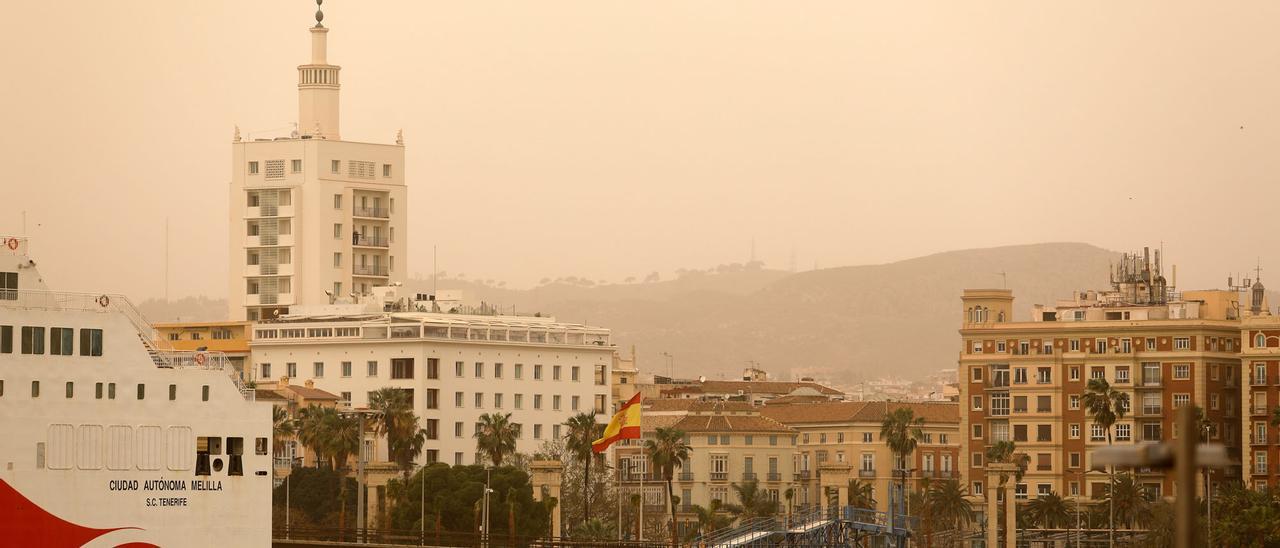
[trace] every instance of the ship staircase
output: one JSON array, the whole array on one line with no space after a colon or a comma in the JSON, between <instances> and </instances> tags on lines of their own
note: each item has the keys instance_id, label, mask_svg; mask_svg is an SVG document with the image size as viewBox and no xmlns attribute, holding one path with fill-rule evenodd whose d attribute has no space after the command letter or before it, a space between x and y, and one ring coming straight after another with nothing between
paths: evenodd
<instances>
[{"instance_id":1,"label":"ship staircase","mask_svg":"<svg viewBox=\"0 0 1280 548\"><path fill-rule=\"evenodd\" d=\"M881 546L905 546L916 523L916 518L900 515L891 523L887 512L844 506L831 506L814 508L786 516L748 519L734 526L711 532L694 540L691 546L699 548L803 548L825 546L865 546L872 541Z\"/></svg>"}]
</instances>

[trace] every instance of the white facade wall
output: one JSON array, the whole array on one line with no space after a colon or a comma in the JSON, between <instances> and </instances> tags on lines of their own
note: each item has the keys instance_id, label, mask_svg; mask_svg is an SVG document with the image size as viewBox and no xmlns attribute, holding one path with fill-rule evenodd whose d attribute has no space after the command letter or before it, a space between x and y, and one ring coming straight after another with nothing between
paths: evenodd
<instances>
[{"instance_id":1,"label":"white facade wall","mask_svg":"<svg viewBox=\"0 0 1280 548\"><path fill-rule=\"evenodd\" d=\"M253 374L263 381L263 364L269 364L271 380L286 375L289 362L296 364L297 375L288 382L298 385L313 379L315 387L339 395L349 394L352 407L367 407L369 393L384 387L413 389L414 407L424 429L428 420L438 420L438 437L427 441L420 464L435 456L440 462L470 464L476 463L475 426L482 414L495 412L512 413L511 421L523 425L516 451L529 454L557 434L557 427L579 411L591 411L598 396L604 399L604 413L597 413L598 421L607 422L611 408L609 379L613 347L557 345L485 341L415 340L365 340L333 341L307 339L284 341L256 340L252 346ZM413 358L413 379L392 379L392 359ZM427 378L429 359L439 360L438 378ZM438 408L427 408L428 390L438 390ZM351 362L351 376L343 376L342 362ZM596 383L595 367L603 368L603 383ZM256 327L294 327L294 324L262 324ZM368 362L377 362L376 375L369 375ZM316 376L314 363L323 363L323 376ZM501 378L495 378L495 364L502 364ZM536 367L541 366L541 380L534 378ZM482 364L482 376L476 377L476 364ZM457 375L456 362L462 362L462 376ZM461 423L461 436L455 434L455 423ZM502 394L501 406L496 406L495 395ZM555 368L560 367L560 379L554 379ZM455 400L458 392L462 394L461 407ZM579 371L577 380L572 379L575 366ZM578 410L572 408L575 396L578 400ZM482 398L481 406L476 405L476 394ZM560 400L559 410L554 407L557 395ZM540 409L535 408L535 399L540 399Z\"/></svg>"},{"instance_id":2,"label":"white facade wall","mask_svg":"<svg viewBox=\"0 0 1280 548\"><path fill-rule=\"evenodd\" d=\"M289 253L290 263L279 265L277 279L288 279L288 291L279 293L276 306L328 304L326 291L341 290L335 297L350 300L349 293L396 282L403 282L407 268L407 188L404 182L404 150L403 146L308 139L275 140L233 143L233 173L229 196L230 258L229 316L235 320L250 319L249 310L273 306L248 293L249 280L268 277L261 267L248 264L248 251L272 248ZM288 190L290 204L278 206L273 215L262 207L250 207L250 193L259 190ZM279 234L276 245L270 245L261 238L248 235L251 222L272 220L288 225L288 234ZM372 164L372 177L352 176L352 161ZM283 161L284 176L268 179L267 162ZM301 161L301 172L293 172L294 160ZM359 229L364 237L358 243L352 235ZM366 269L355 269L364 255ZM257 173L250 173L251 162L257 162ZM360 207L360 197L367 197L367 207ZM376 255L380 269L371 268ZM340 262L335 263L334 253L341 253ZM338 161L338 173L333 172L333 162ZM335 235L335 225L342 226Z\"/></svg>"}]
</instances>

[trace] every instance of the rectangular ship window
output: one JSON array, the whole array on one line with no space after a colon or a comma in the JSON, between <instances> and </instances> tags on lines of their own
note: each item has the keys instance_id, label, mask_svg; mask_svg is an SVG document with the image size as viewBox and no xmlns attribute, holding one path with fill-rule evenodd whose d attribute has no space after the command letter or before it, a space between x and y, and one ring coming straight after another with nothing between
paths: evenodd
<instances>
[{"instance_id":1,"label":"rectangular ship window","mask_svg":"<svg viewBox=\"0 0 1280 548\"><path fill-rule=\"evenodd\" d=\"M74 329L70 328L54 327L50 329L50 355L73 355L73 347Z\"/></svg>"},{"instance_id":2,"label":"rectangular ship window","mask_svg":"<svg viewBox=\"0 0 1280 548\"><path fill-rule=\"evenodd\" d=\"M66 382L66 398L70 399L73 398L74 392L74 382Z\"/></svg>"},{"instance_id":3,"label":"rectangular ship window","mask_svg":"<svg viewBox=\"0 0 1280 548\"><path fill-rule=\"evenodd\" d=\"M177 384L169 384L169 401L176 401L177 389Z\"/></svg>"},{"instance_id":4,"label":"rectangular ship window","mask_svg":"<svg viewBox=\"0 0 1280 548\"><path fill-rule=\"evenodd\" d=\"M145 384L137 384L137 400L141 400L145 399Z\"/></svg>"},{"instance_id":5,"label":"rectangular ship window","mask_svg":"<svg viewBox=\"0 0 1280 548\"><path fill-rule=\"evenodd\" d=\"M31 386L31 392L32 398L38 398L40 393L40 381L32 381Z\"/></svg>"},{"instance_id":6,"label":"rectangular ship window","mask_svg":"<svg viewBox=\"0 0 1280 548\"><path fill-rule=\"evenodd\" d=\"M264 437L259 437L255 439L255 453L258 455L264 455L268 454L268 438Z\"/></svg>"},{"instance_id":7,"label":"rectangular ship window","mask_svg":"<svg viewBox=\"0 0 1280 548\"><path fill-rule=\"evenodd\" d=\"M210 389L209 385L202 385L202 401L209 401Z\"/></svg>"},{"instance_id":8,"label":"rectangular ship window","mask_svg":"<svg viewBox=\"0 0 1280 548\"><path fill-rule=\"evenodd\" d=\"M229 437L226 439L227 445L227 454L229 455L228 472L228 476L243 476L243 464L242 460L243 450L243 437Z\"/></svg>"},{"instance_id":9,"label":"rectangular ship window","mask_svg":"<svg viewBox=\"0 0 1280 548\"><path fill-rule=\"evenodd\" d=\"M4 325L6 326L0 326L0 353L4 353L8 354L13 352L13 330L12 326Z\"/></svg>"},{"instance_id":10,"label":"rectangular ship window","mask_svg":"<svg viewBox=\"0 0 1280 548\"><path fill-rule=\"evenodd\" d=\"M114 400L116 395L116 387L115 383L108 383L108 399Z\"/></svg>"},{"instance_id":11,"label":"rectangular ship window","mask_svg":"<svg viewBox=\"0 0 1280 548\"><path fill-rule=\"evenodd\" d=\"M82 328L80 331L80 356L102 356L102 345L103 329L92 329Z\"/></svg>"},{"instance_id":12,"label":"rectangular ship window","mask_svg":"<svg viewBox=\"0 0 1280 548\"><path fill-rule=\"evenodd\" d=\"M45 327L22 326L21 331L22 335L21 348L21 354L44 354Z\"/></svg>"}]
</instances>

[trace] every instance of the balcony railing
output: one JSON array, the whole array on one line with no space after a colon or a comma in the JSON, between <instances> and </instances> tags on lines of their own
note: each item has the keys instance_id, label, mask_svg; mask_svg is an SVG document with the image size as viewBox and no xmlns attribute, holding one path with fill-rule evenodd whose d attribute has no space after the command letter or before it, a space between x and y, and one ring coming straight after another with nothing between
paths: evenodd
<instances>
[{"instance_id":1,"label":"balcony railing","mask_svg":"<svg viewBox=\"0 0 1280 548\"><path fill-rule=\"evenodd\" d=\"M357 246L376 247L389 247L389 243L387 238L379 236L369 236L358 234L353 234L353 245Z\"/></svg>"},{"instance_id":2,"label":"balcony railing","mask_svg":"<svg viewBox=\"0 0 1280 548\"><path fill-rule=\"evenodd\" d=\"M388 277L388 268L383 265L353 265L353 274L361 276L365 276Z\"/></svg>"},{"instance_id":3,"label":"balcony railing","mask_svg":"<svg viewBox=\"0 0 1280 548\"><path fill-rule=\"evenodd\" d=\"M806 480L810 479L811 475L811 470L802 470L795 473L796 480Z\"/></svg>"},{"instance_id":4,"label":"balcony railing","mask_svg":"<svg viewBox=\"0 0 1280 548\"><path fill-rule=\"evenodd\" d=\"M777 472L769 472L767 475L767 481L774 482L781 481L781 474Z\"/></svg>"},{"instance_id":5,"label":"balcony railing","mask_svg":"<svg viewBox=\"0 0 1280 548\"><path fill-rule=\"evenodd\" d=\"M858 477L863 478L876 478L876 471L873 469L858 469Z\"/></svg>"},{"instance_id":6,"label":"balcony railing","mask_svg":"<svg viewBox=\"0 0 1280 548\"><path fill-rule=\"evenodd\" d=\"M1141 415L1150 416L1158 416L1162 414L1162 406L1158 406L1142 405L1140 413Z\"/></svg>"},{"instance_id":7,"label":"balcony railing","mask_svg":"<svg viewBox=\"0 0 1280 548\"><path fill-rule=\"evenodd\" d=\"M744 472L742 475L742 481L753 481L757 480L757 474L753 472Z\"/></svg>"},{"instance_id":8,"label":"balcony railing","mask_svg":"<svg viewBox=\"0 0 1280 548\"><path fill-rule=\"evenodd\" d=\"M1161 387L1161 378L1159 375L1151 376L1144 375L1141 382L1140 386L1146 388L1157 388Z\"/></svg>"},{"instance_id":9,"label":"balcony railing","mask_svg":"<svg viewBox=\"0 0 1280 548\"><path fill-rule=\"evenodd\" d=\"M713 481L726 481L728 478L728 472L714 472L714 471L710 473L710 479Z\"/></svg>"},{"instance_id":10,"label":"balcony railing","mask_svg":"<svg viewBox=\"0 0 1280 548\"><path fill-rule=\"evenodd\" d=\"M374 208L358 207L358 206L354 208L353 214L355 217L378 218L389 218L389 213L388 209L382 208Z\"/></svg>"},{"instance_id":11,"label":"balcony railing","mask_svg":"<svg viewBox=\"0 0 1280 548\"><path fill-rule=\"evenodd\" d=\"M1266 379L1265 375L1260 376L1256 375L1250 375L1250 381L1251 385L1256 386L1266 386Z\"/></svg>"},{"instance_id":12,"label":"balcony railing","mask_svg":"<svg viewBox=\"0 0 1280 548\"><path fill-rule=\"evenodd\" d=\"M694 474L691 472L680 472L678 480L684 482L690 482L694 480Z\"/></svg>"}]
</instances>

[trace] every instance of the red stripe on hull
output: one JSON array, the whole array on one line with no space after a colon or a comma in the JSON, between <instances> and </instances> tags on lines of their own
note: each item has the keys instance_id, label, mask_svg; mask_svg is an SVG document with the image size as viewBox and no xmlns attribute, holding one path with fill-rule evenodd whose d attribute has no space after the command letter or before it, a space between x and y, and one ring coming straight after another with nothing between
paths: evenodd
<instances>
[{"instance_id":1,"label":"red stripe on hull","mask_svg":"<svg viewBox=\"0 0 1280 548\"><path fill-rule=\"evenodd\" d=\"M48 512L27 498L3 480L0 480L0 530L3 534L0 538L0 548L12 548L37 546L50 548L79 547L94 539L114 531L128 529L140 529L135 527L125 527L106 529L98 529L81 526L62 519Z\"/></svg>"}]
</instances>

